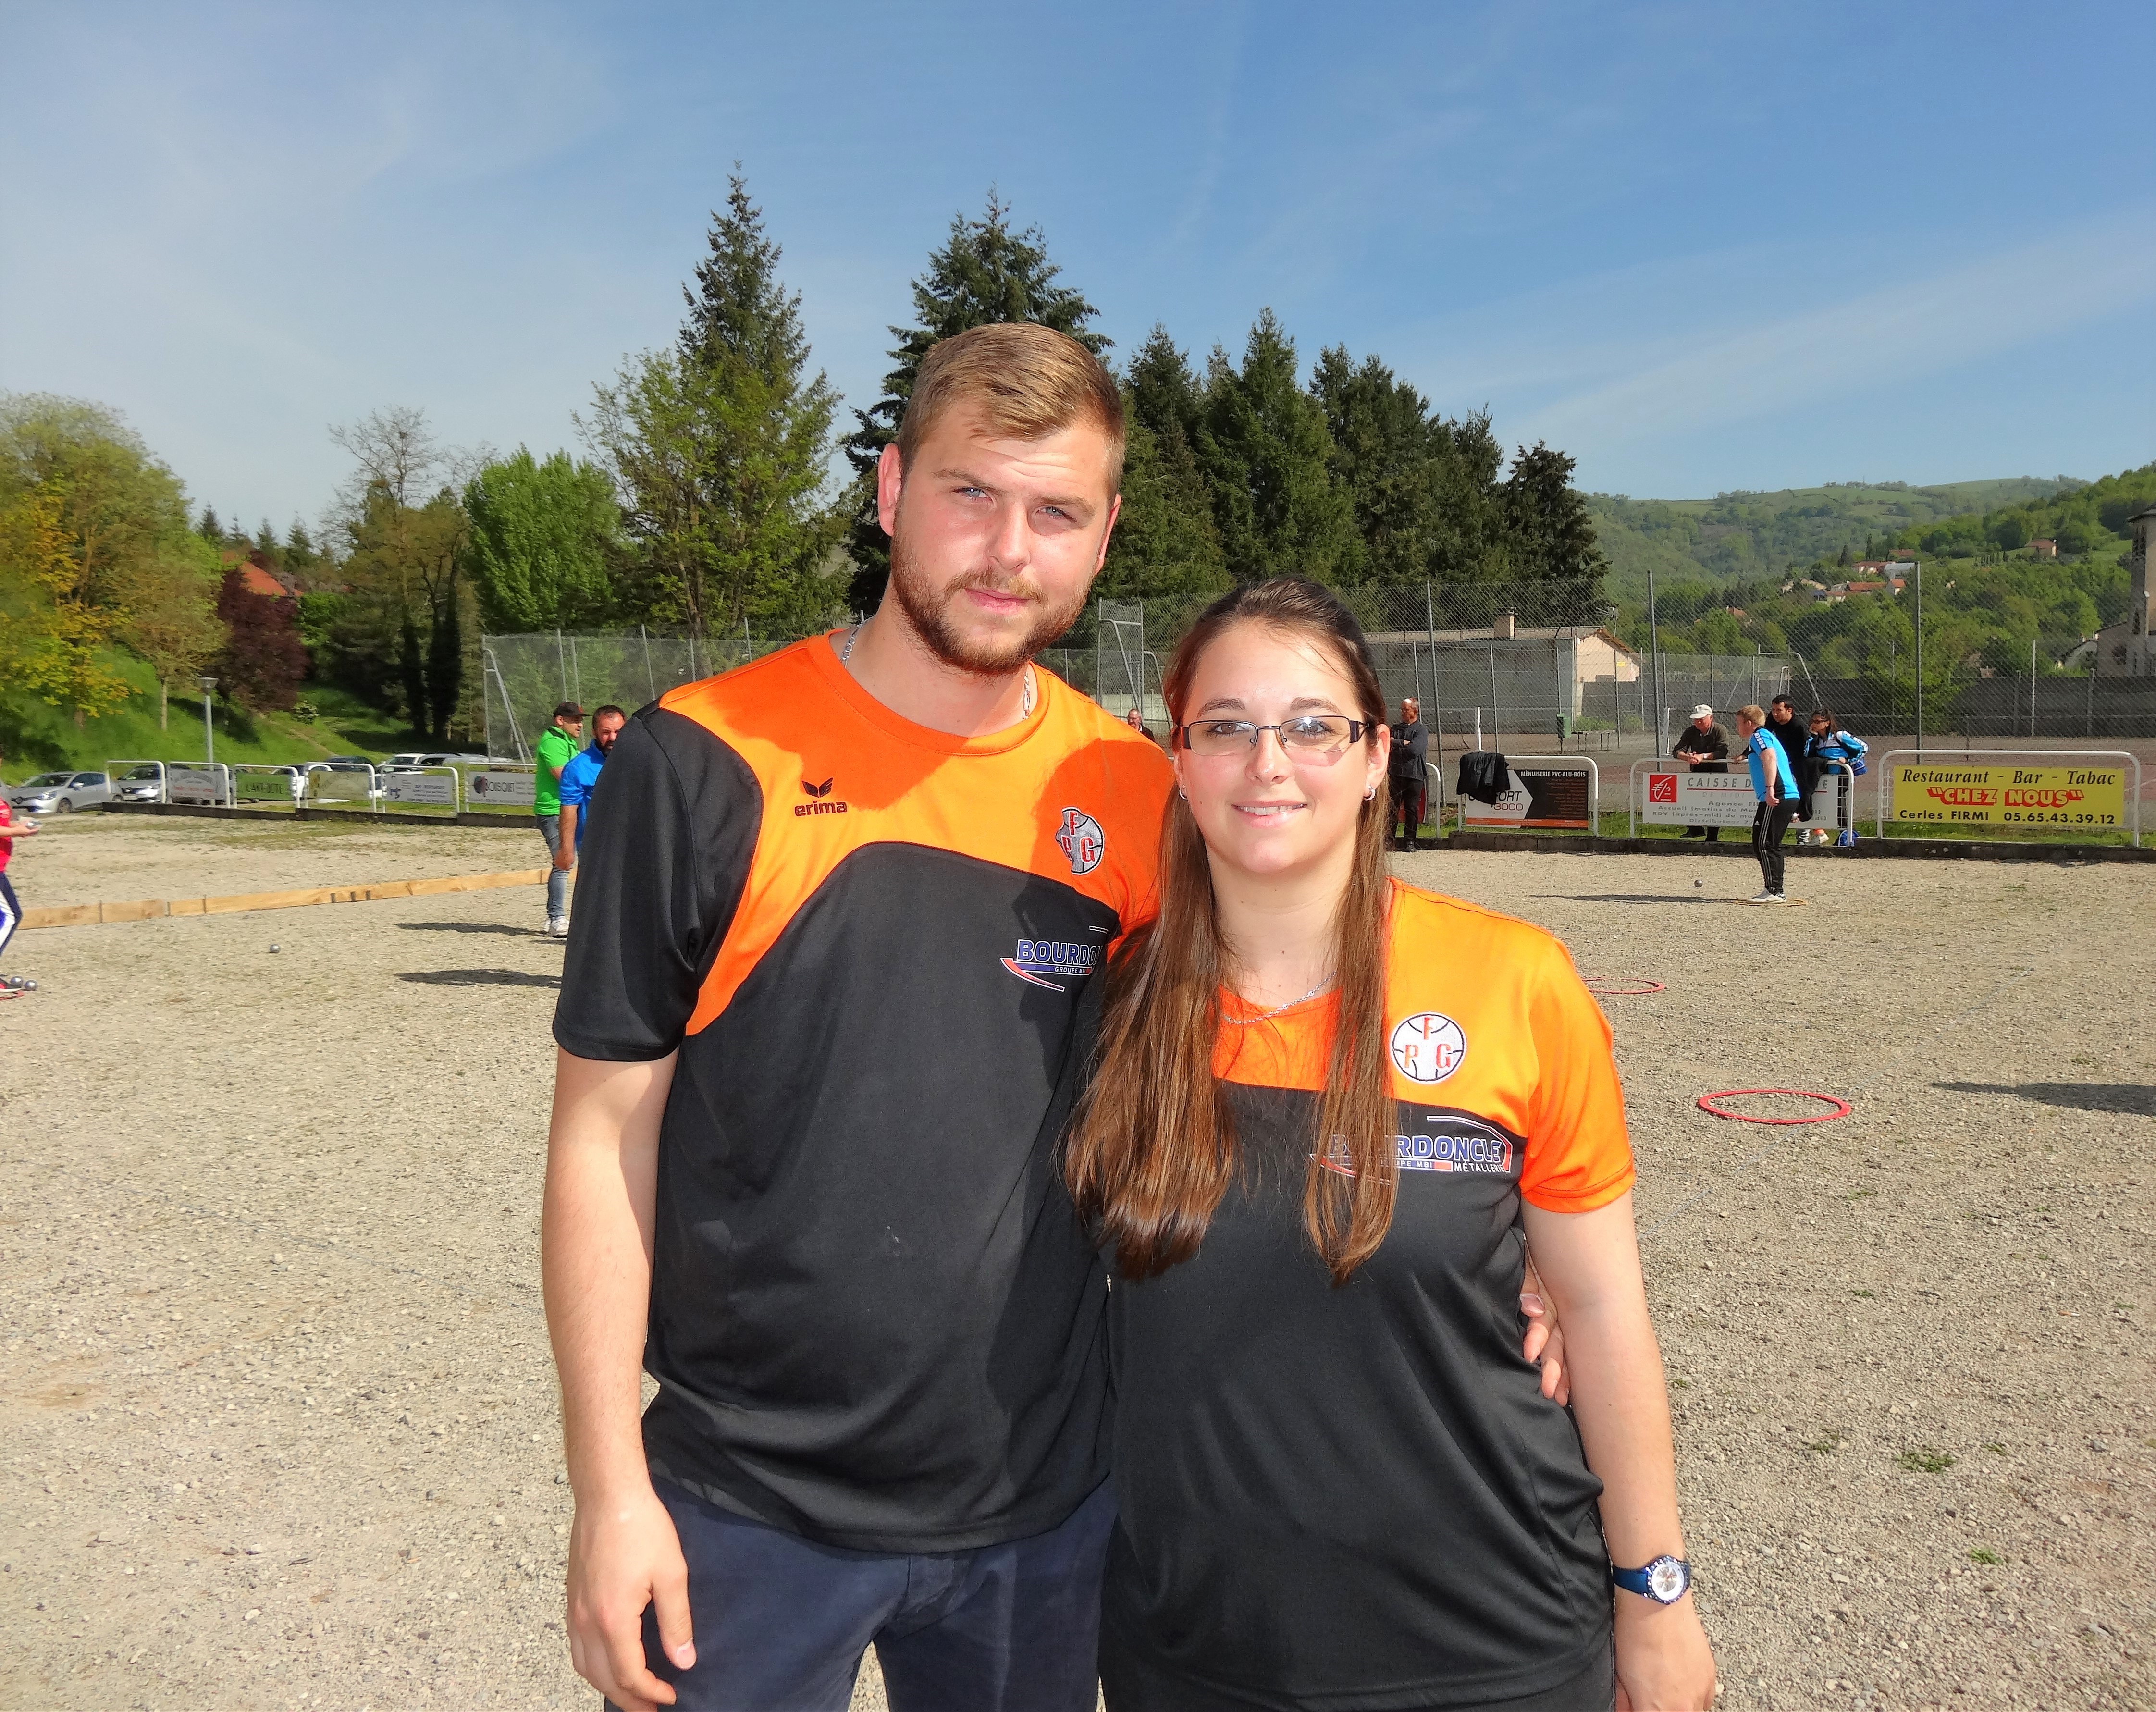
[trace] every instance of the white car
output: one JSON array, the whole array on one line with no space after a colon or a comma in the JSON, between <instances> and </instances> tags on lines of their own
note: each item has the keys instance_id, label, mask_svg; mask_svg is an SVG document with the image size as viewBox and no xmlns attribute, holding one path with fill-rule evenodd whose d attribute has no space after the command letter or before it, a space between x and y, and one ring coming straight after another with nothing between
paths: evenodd
<instances>
[{"instance_id":1,"label":"white car","mask_svg":"<svg viewBox=\"0 0 2156 1712\"><path fill-rule=\"evenodd\" d=\"M161 802L164 796L164 771L162 763L146 761L116 777L112 782L113 800L126 802Z\"/></svg>"},{"instance_id":2,"label":"white car","mask_svg":"<svg viewBox=\"0 0 2156 1712\"><path fill-rule=\"evenodd\" d=\"M489 764L489 757L481 755L436 751L413 751L393 755L377 770L387 771L406 771L447 766L484 766Z\"/></svg>"},{"instance_id":3,"label":"white car","mask_svg":"<svg viewBox=\"0 0 2156 1712\"><path fill-rule=\"evenodd\" d=\"M55 771L38 776L8 791L11 807L32 813L68 812L107 801L113 794L108 775L102 771Z\"/></svg>"}]
</instances>

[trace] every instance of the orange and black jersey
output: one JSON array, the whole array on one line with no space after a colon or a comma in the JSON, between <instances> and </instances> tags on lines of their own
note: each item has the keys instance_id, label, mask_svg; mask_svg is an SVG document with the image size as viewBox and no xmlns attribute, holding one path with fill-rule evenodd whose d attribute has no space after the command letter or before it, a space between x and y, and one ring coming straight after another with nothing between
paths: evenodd
<instances>
[{"instance_id":1,"label":"orange and black jersey","mask_svg":"<svg viewBox=\"0 0 2156 1712\"><path fill-rule=\"evenodd\" d=\"M629 721L600 778L583 853L555 1038L572 1054L619 1061L680 1054L662 1129L647 1368L660 1386L644 1425L651 1470L723 1507L832 1545L880 1551L952 1551L1055 1526L1106 1477L1101 1274L1060 1185L1055 1146L1079 998L1111 944L1150 913L1168 771L1158 749L1044 671L1034 710L1006 731L968 741L913 725L866 695L819 637L728 674L675 689Z\"/></svg>"},{"instance_id":2,"label":"orange and black jersey","mask_svg":"<svg viewBox=\"0 0 2156 1712\"><path fill-rule=\"evenodd\" d=\"M1594 1477L1568 1412L1540 1396L1538 1371L1522 1358L1522 1202L1565 1212L1602 1207L1631 1187L1633 1170L1608 1025L1559 943L1538 928L1398 884L1389 919L1387 1030L1395 1107L1396 1209L1386 1240L1344 1286L1335 1287L1303 1232L1301 1204L1337 1003L1315 1000L1266 1022L1227 993L1214 1066L1235 1122L1241 1166L1193 1260L1111 1292L1112 1458L1119 1503L1104 1603L1104 1672L1121 1656L1251 1705L1342 1711L1502 1701L1567 1684L1609 1645L1610 1598Z\"/></svg>"}]
</instances>

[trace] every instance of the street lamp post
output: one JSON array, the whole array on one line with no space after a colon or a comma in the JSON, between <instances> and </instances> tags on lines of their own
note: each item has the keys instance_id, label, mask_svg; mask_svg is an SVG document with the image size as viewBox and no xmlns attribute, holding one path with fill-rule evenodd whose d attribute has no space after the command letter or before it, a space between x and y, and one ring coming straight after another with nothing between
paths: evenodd
<instances>
[{"instance_id":1,"label":"street lamp post","mask_svg":"<svg viewBox=\"0 0 2156 1712\"><path fill-rule=\"evenodd\" d=\"M1922 650L1921 558L1914 562L1913 572L1915 615L1914 643L1915 744L1919 762L1922 760L1924 725L1923 720Z\"/></svg>"},{"instance_id":2,"label":"street lamp post","mask_svg":"<svg viewBox=\"0 0 2156 1712\"><path fill-rule=\"evenodd\" d=\"M1659 645L1658 615L1654 571L1650 563L1648 569L1648 582L1652 691L1655 704L1651 724L1655 743L1655 752L1658 756L1664 752L1663 725L1665 715L1661 664Z\"/></svg>"},{"instance_id":3,"label":"street lamp post","mask_svg":"<svg viewBox=\"0 0 2156 1712\"><path fill-rule=\"evenodd\" d=\"M198 680L203 694L206 756L206 764L214 766L214 742L212 695L218 682L217 677L202 674Z\"/></svg>"}]
</instances>

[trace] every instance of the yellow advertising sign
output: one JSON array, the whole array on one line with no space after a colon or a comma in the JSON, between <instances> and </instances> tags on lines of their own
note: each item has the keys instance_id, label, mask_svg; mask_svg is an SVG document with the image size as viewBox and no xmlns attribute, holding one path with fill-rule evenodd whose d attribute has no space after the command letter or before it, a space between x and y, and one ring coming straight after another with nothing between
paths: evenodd
<instances>
[{"instance_id":1,"label":"yellow advertising sign","mask_svg":"<svg viewBox=\"0 0 2156 1712\"><path fill-rule=\"evenodd\" d=\"M1932 763L1894 765L1891 783L1892 818L1898 821L2116 828L2126 823L2125 793L2126 770L2123 766L2049 766Z\"/></svg>"}]
</instances>

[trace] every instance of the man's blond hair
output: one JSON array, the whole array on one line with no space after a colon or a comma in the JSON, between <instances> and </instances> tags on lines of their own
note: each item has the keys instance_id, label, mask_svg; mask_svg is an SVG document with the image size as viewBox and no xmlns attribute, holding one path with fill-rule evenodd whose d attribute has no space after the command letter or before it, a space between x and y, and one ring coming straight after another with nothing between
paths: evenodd
<instances>
[{"instance_id":1,"label":"man's blond hair","mask_svg":"<svg viewBox=\"0 0 2156 1712\"><path fill-rule=\"evenodd\" d=\"M1107 473L1110 495L1119 491L1126 440L1122 400L1113 377L1098 358L1071 336L1037 323L1010 322L975 327L935 344L922 361L896 437L898 449L907 464L942 415L956 406L972 405L979 410L989 430L999 437L1035 440L1082 423L1098 428L1108 442Z\"/></svg>"},{"instance_id":2,"label":"man's blond hair","mask_svg":"<svg viewBox=\"0 0 2156 1712\"><path fill-rule=\"evenodd\" d=\"M1764 711L1758 705L1747 705L1738 710L1739 717L1748 720L1756 726L1764 726L1767 721Z\"/></svg>"}]
</instances>

